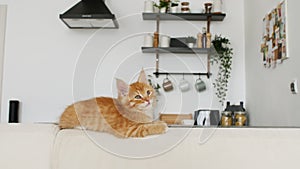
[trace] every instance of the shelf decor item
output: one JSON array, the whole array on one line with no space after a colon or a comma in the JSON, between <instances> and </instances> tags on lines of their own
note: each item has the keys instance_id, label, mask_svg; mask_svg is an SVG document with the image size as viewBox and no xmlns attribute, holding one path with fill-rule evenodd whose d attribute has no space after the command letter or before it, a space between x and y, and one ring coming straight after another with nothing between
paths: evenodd
<instances>
[{"instance_id":1,"label":"shelf decor item","mask_svg":"<svg viewBox=\"0 0 300 169\"><path fill-rule=\"evenodd\" d=\"M152 34L148 33L149 34L144 35L144 47L153 47L153 38Z\"/></svg>"},{"instance_id":2,"label":"shelf decor item","mask_svg":"<svg viewBox=\"0 0 300 169\"><path fill-rule=\"evenodd\" d=\"M206 3L204 4L205 8L205 13L211 13L212 5L212 3Z\"/></svg>"},{"instance_id":3,"label":"shelf decor item","mask_svg":"<svg viewBox=\"0 0 300 169\"><path fill-rule=\"evenodd\" d=\"M220 35L216 35L214 39L213 38L212 43L217 53L213 58L212 60L213 64L214 62L219 64L219 68L217 76L213 85L216 90L216 96L218 97L219 101L223 105L227 95L229 78L231 77L231 70L232 60L233 50L230 46L229 48L230 43L229 39Z\"/></svg>"},{"instance_id":4,"label":"shelf decor item","mask_svg":"<svg viewBox=\"0 0 300 169\"><path fill-rule=\"evenodd\" d=\"M177 13L179 9L179 0L176 0L171 2L170 12L173 13Z\"/></svg>"},{"instance_id":5,"label":"shelf decor item","mask_svg":"<svg viewBox=\"0 0 300 169\"><path fill-rule=\"evenodd\" d=\"M181 12L184 13L189 13L190 12L189 3L190 2L182 2L181 5Z\"/></svg>"},{"instance_id":6,"label":"shelf decor item","mask_svg":"<svg viewBox=\"0 0 300 169\"><path fill-rule=\"evenodd\" d=\"M144 0L144 12L147 13L153 13L154 11L154 7L153 6L154 2L150 0L146 0L145 2Z\"/></svg>"},{"instance_id":7,"label":"shelf decor item","mask_svg":"<svg viewBox=\"0 0 300 169\"><path fill-rule=\"evenodd\" d=\"M213 0L213 13L217 14L222 13L222 9L223 1L221 0Z\"/></svg>"},{"instance_id":8,"label":"shelf decor item","mask_svg":"<svg viewBox=\"0 0 300 169\"><path fill-rule=\"evenodd\" d=\"M149 85L153 87L153 88L156 92L157 95L160 95L160 91L158 90L162 87L157 83L155 82L154 78L150 75L148 75L148 79Z\"/></svg>"},{"instance_id":9,"label":"shelf decor item","mask_svg":"<svg viewBox=\"0 0 300 169\"><path fill-rule=\"evenodd\" d=\"M186 39L186 43L189 48L193 48L196 42L196 39L192 36L188 36Z\"/></svg>"},{"instance_id":10,"label":"shelf decor item","mask_svg":"<svg viewBox=\"0 0 300 169\"><path fill-rule=\"evenodd\" d=\"M159 4L154 3L154 7L157 7L159 9L160 13L166 13L167 12L170 5L170 0L160 0L159 3Z\"/></svg>"},{"instance_id":11,"label":"shelf decor item","mask_svg":"<svg viewBox=\"0 0 300 169\"><path fill-rule=\"evenodd\" d=\"M141 47L143 53L155 53L155 72L153 72L157 79L160 75L184 75L203 76L207 76L207 78L210 78L212 74L210 68L211 61L210 56L213 52L211 48L199 48L195 47L196 40L195 38L193 48L188 47L186 43L186 37L183 42L182 38L175 38L177 39L171 38L170 41L170 47L158 47L156 42L157 42L155 34L159 36L160 20L175 20L182 21L180 20L199 21L206 21L207 29L206 33L209 33L211 21L221 21L225 18L226 14L200 13L167 13L169 14L163 13L143 13L143 20L156 20L156 31L154 35L154 42L153 47ZM160 66L160 53L169 53L188 54L186 53L195 54L205 54L207 58L207 63L206 72L161 72L159 68ZM187 5L186 3L182 5Z\"/></svg>"}]
</instances>

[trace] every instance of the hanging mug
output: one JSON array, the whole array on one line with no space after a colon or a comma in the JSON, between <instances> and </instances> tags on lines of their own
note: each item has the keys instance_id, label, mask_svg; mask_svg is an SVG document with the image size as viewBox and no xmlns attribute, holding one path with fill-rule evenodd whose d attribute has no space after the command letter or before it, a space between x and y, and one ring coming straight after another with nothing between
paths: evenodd
<instances>
[{"instance_id":1,"label":"hanging mug","mask_svg":"<svg viewBox=\"0 0 300 169\"><path fill-rule=\"evenodd\" d=\"M163 89L167 92L173 90L173 85L171 81L167 78L166 77L163 81L163 85L162 83Z\"/></svg>"},{"instance_id":2,"label":"hanging mug","mask_svg":"<svg viewBox=\"0 0 300 169\"><path fill-rule=\"evenodd\" d=\"M183 78L182 78L179 83L179 87L182 92L185 92L189 90L190 89L190 85L188 81Z\"/></svg>"},{"instance_id":3,"label":"hanging mug","mask_svg":"<svg viewBox=\"0 0 300 169\"><path fill-rule=\"evenodd\" d=\"M198 78L196 81L195 85L195 89L199 92L201 92L205 90L206 90L206 85L204 81L203 82L201 78Z\"/></svg>"}]
</instances>

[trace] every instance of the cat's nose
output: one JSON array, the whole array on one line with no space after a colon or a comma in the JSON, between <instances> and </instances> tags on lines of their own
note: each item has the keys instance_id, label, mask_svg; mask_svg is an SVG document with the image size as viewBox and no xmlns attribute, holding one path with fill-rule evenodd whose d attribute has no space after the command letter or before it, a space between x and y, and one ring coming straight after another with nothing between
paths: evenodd
<instances>
[{"instance_id":1,"label":"cat's nose","mask_svg":"<svg viewBox=\"0 0 300 169\"><path fill-rule=\"evenodd\" d=\"M148 103L148 106L150 104L150 100L146 100L144 101Z\"/></svg>"}]
</instances>

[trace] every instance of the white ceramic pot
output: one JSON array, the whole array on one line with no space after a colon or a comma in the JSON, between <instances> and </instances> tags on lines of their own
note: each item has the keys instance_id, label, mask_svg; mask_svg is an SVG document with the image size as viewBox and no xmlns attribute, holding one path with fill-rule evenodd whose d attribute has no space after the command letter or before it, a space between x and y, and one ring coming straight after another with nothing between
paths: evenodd
<instances>
[{"instance_id":1,"label":"white ceramic pot","mask_svg":"<svg viewBox=\"0 0 300 169\"><path fill-rule=\"evenodd\" d=\"M162 35L160 38L160 47L170 47L170 37L165 35Z\"/></svg>"},{"instance_id":2,"label":"white ceramic pot","mask_svg":"<svg viewBox=\"0 0 300 169\"><path fill-rule=\"evenodd\" d=\"M146 34L144 37L144 47L153 47L153 36L150 34Z\"/></svg>"},{"instance_id":3,"label":"white ceramic pot","mask_svg":"<svg viewBox=\"0 0 300 169\"><path fill-rule=\"evenodd\" d=\"M223 4L222 0L213 0L213 12L216 13L222 13L222 4Z\"/></svg>"},{"instance_id":4,"label":"white ceramic pot","mask_svg":"<svg viewBox=\"0 0 300 169\"><path fill-rule=\"evenodd\" d=\"M179 8L177 7L179 6L172 6L174 7L170 7L170 12L173 13L177 13Z\"/></svg>"},{"instance_id":5,"label":"white ceramic pot","mask_svg":"<svg viewBox=\"0 0 300 169\"><path fill-rule=\"evenodd\" d=\"M154 2L150 0L148 0L144 2L144 12L147 13L153 13L154 11L154 6L153 8Z\"/></svg>"},{"instance_id":6,"label":"white ceramic pot","mask_svg":"<svg viewBox=\"0 0 300 169\"><path fill-rule=\"evenodd\" d=\"M166 13L167 8L165 7L161 8L160 9L160 13Z\"/></svg>"}]
</instances>

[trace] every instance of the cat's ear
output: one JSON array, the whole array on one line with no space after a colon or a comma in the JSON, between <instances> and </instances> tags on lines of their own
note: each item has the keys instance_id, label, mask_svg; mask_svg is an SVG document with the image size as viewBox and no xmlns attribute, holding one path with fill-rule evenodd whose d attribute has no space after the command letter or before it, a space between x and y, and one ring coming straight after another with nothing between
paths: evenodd
<instances>
[{"instance_id":1,"label":"cat's ear","mask_svg":"<svg viewBox=\"0 0 300 169\"><path fill-rule=\"evenodd\" d=\"M121 94L123 96L127 96L129 92L129 85L127 83L120 79L116 79L116 82L119 96Z\"/></svg>"},{"instance_id":2,"label":"cat's ear","mask_svg":"<svg viewBox=\"0 0 300 169\"><path fill-rule=\"evenodd\" d=\"M138 81L140 83L148 84L148 82L145 71L142 69L139 76Z\"/></svg>"}]
</instances>

